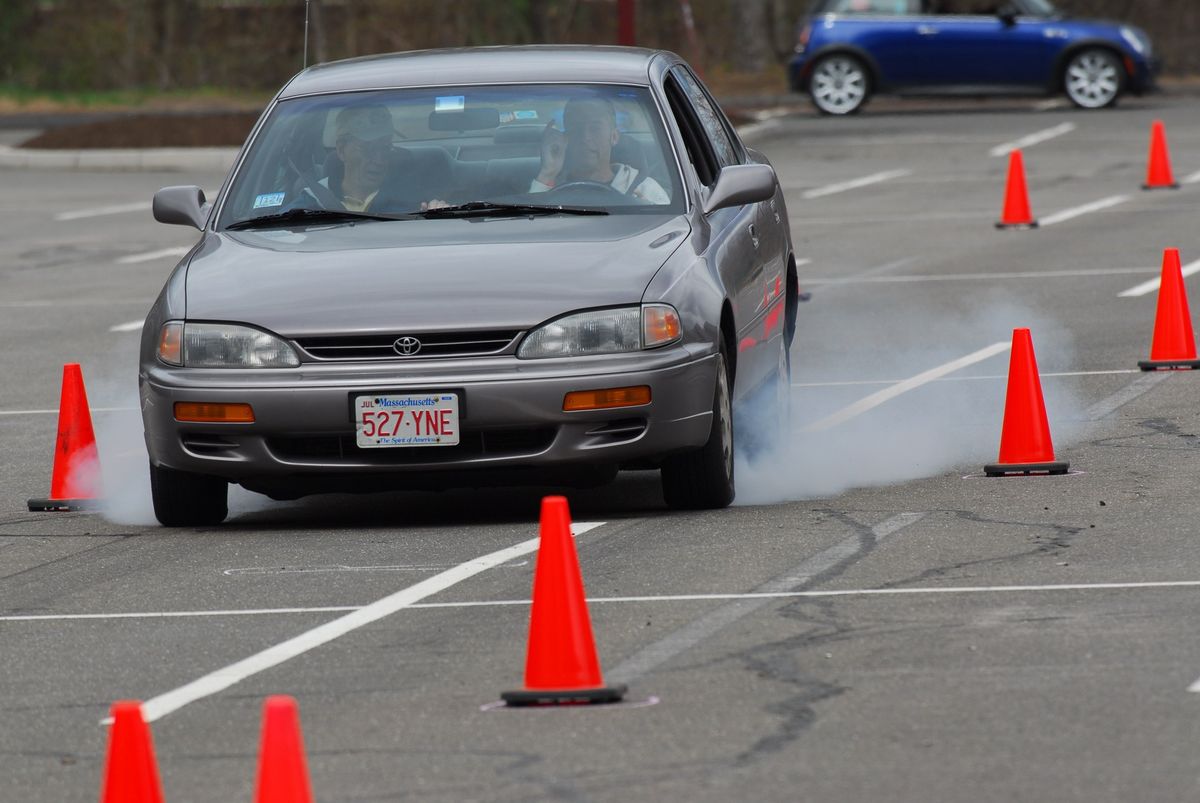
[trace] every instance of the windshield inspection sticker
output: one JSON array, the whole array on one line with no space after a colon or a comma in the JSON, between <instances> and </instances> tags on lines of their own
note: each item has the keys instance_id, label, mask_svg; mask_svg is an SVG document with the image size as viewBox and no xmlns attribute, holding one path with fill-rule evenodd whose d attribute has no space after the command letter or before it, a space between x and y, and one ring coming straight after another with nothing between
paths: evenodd
<instances>
[{"instance_id":1,"label":"windshield inspection sticker","mask_svg":"<svg viewBox=\"0 0 1200 803\"><path fill-rule=\"evenodd\" d=\"M253 209L256 209L281 206L284 202L285 192L275 192L277 193L260 194L254 199Z\"/></svg>"},{"instance_id":2,"label":"windshield inspection sticker","mask_svg":"<svg viewBox=\"0 0 1200 803\"><path fill-rule=\"evenodd\" d=\"M465 96L442 96L435 99L435 112L462 111L465 109Z\"/></svg>"}]
</instances>

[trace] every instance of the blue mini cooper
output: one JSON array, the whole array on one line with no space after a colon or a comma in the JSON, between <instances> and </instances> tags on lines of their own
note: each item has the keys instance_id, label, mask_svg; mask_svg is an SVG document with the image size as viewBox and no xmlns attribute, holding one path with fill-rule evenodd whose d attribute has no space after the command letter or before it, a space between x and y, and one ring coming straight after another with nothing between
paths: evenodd
<instances>
[{"instance_id":1,"label":"blue mini cooper","mask_svg":"<svg viewBox=\"0 0 1200 803\"><path fill-rule=\"evenodd\" d=\"M1113 106L1124 91L1140 93L1152 87L1158 67L1146 32L1118 23L1067 18L1047 0L819 0L800 27L795 55L788 66L792 89L808 93L820 112L837 115L854 113L876 92L923 94L1042 94L1062 92L1076 105L1089 110Z\"/></svg>"}]
</instances>

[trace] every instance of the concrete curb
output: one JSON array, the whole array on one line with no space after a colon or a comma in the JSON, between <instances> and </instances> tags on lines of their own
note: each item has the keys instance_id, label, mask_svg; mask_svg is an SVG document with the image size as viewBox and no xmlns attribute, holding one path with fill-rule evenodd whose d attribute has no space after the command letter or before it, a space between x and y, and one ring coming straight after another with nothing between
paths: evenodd
<instances>
[{"instance_id":1,"label":"concrete curb","mask_svg":"<svg viewBox=\"0 0 1200 803\"><path fill-rule=\"evenodd\" d=\"M161 172L205 171L226 172L232 167L240 148L171 148L68 150L18 148L0 145L0 170L108 171L115 172Z\"/></svg>"}]
</instances>

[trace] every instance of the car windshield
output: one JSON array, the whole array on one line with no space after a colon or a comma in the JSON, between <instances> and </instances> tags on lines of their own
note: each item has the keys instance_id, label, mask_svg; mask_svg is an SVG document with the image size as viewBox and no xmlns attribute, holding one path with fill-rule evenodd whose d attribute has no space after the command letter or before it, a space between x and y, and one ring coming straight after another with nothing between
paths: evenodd
<instances>
[{"instance_id":1,"label":"car windshield","mask_svg":"<svg viewBox=\"0 0 1200 803\"><path fill-rule=\"evenodd\" d=\"M609 85L501 85L387 90L304 97L277 102L232 182L218 225L222 228L268 217L294 225L297 220L350 223L354 217L287 214L302 210L348 211L405 220L445 207L490 204L495 215L524 213L530 206L602 210L611 214L675 213L683 210L682 184L657 108L647 88Z\"/></svg>"}]
</instances>

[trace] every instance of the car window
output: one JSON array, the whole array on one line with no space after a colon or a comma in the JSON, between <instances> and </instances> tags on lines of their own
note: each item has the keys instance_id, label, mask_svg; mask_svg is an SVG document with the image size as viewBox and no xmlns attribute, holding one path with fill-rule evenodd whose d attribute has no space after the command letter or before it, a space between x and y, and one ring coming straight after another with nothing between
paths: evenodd
<instances>
[{"instance_id":1,"label":"car window","mask_svg":"<svg viewBox=\"0 0 1200 803\"><path fill-rule=\"evenodd\" d=\"M218 226L300 209L344 209L387 216L417 213L427 207L479 202L582 206L620 214L677 212L683 209L682 184L658 110L648 88L611 85L499 85L425 88L332 94L279 101L268 117L231 184Z\"/></svg>"},{"instance_id":2,"label":"car window","mask_svg":"<svg viewBox=\"0 0 1200 803\"><path fill-rule=\"evenodd\" d=\"M832 0L826 8L827 12L842 14L871 14L910 15L920 13L920 0Z\"/></svg>"},{"instance_id":3,"label":"car window","mask_svg":"<svg viewBox=\"0 0 1200 803\"><path fill-rule=\"evenodd\" d=\"M926 13L938 15L957 15L990 16L998 15L1003 7L1012 4L997 0L926 0Z\"/></svg>"},{"instance_id":4,"label":"car window","mask_svg":"<svg viewBox=\"0 0 1200 803\"><path fill-rule=\"evenodd\" d=\"M741 155L729 131L723 114L694 77L685 67L678 66L671 71L695 112L706 136L721 167L742 162Z\"/></svg>"}]
</instances>

